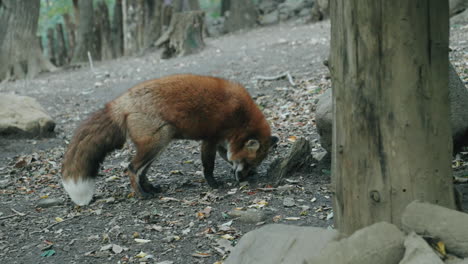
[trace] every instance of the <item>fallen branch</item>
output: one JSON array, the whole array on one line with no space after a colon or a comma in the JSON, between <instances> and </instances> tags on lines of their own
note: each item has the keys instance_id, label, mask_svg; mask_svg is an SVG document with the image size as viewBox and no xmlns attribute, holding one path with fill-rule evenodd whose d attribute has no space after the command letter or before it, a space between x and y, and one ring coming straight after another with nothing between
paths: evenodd
<instances>
[{"instance_id":1,"label":"fallen branch","mask_svg":"<svg viewBox=\"0 0 468 264\"><path fill-rule=\"evenodd\" d=\"M264 80L268 81L280 79L286 77L287 77L289 82L292 86L296 86L296 85L293 80L291 75L288 71L281 74L274 76L258 76L254 77L255 79L260 80Z\"/></svg>"},{"instance_id":2,"label":"fallen branch","mask_svg":"<svg viewBox=\"0 0 468 264\"><path fill-rule=\"evenodd\" d=\"M0 220L2 220L10 218L17 216L21 216L22 217L28 215L24 213L22 213L18 211L13 208L10 209L16 214L14 214L6 216L0 217Z\"/></svg>"}]
</instances>

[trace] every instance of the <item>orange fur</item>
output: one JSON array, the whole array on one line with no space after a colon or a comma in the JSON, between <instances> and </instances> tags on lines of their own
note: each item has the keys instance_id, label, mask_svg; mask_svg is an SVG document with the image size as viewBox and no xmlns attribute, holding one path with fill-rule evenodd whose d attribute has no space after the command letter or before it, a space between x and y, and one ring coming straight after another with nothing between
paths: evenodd
<instances>
[{"instance_id":1,"label":"orange fur","mask_svg":"<svg viewBox=\"0 0 468 264\"><path fill-rule=\"evenodd\" d=\"M143 197L159 190L148 182L145 175L148 168L155 159L173 139L183 139L202 140L202 159L206 181L213 187L217 186L213 176L214 157L217 149L223 157L233 164L239 172L238 178L244 178L250 169L257 166L266 156L272 141L270 128L262 113L243 86L220 78L192 75L174 75L143 82L131 88L126 92L106 105L105 109L96 113L79 128L71 142L65 156L62 172L64 181L71 178L76 182L95 177L99 165L107 153L122 145L122 136L128 135L136 146L137 152L128 169L133 189ZM250 140L258 149L247 148L246 143Z\"/></svg>"}]
</instances>

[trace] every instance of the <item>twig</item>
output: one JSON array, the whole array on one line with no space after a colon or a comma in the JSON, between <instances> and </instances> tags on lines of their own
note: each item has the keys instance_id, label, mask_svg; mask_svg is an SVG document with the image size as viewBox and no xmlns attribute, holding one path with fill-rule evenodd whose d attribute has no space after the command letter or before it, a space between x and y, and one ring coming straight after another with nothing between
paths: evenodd
<instances>
[{"instance_id":1,"label":"twig","mask_svg":"<svg viewBox=\"0 0 468 264\"><path fill-rule=\"evenodd\" d=\"M94 69L92 57L90 52L88 51L87 53L90 66L91 69L94 73Z\"/></svg>"},{"instance_id":2,"label":"twig","mask_svg":"<svg viewBox=\"0 0 468 264\"><path fill-rule=\"evenodd\" d=\"M286 77L288 77L287 78L289 82L292 86L296 86L296 85L293 80L291 75L288 71L281 74L274 76L256 76L255 79L271 81L271 80L275 80L280 79Z\"/></svg>"},{"instance_id":3,"label":"twig","mask_svg":"<svg viewBox=\"0 0 468 264\"><path fill-rule=\"evenodd\" d=\"M63 220L63 221L52 223L54 224L51 224L44 228L40 230L35 231L28 233L31 235L37 233L39 233L44 232L44 231L49 229L61 223L63 223L70 220L81 217L81 215L75 215L77 216L73 216L69 218Z\"/></svg>"},{"instance_id":4,"label":"twig","mask_svg":"<svg viewBox=\"0 0 468 264\"><path fill-rule=\"evenodd\" d=\"M1 217L0 216L0 220L2 220L10 218L17 216L21 216L22 217L27 215L28 214L22 213L18 211L13 208L10 209L16 214L9 215Z\"/></svg>"}]
</instances>

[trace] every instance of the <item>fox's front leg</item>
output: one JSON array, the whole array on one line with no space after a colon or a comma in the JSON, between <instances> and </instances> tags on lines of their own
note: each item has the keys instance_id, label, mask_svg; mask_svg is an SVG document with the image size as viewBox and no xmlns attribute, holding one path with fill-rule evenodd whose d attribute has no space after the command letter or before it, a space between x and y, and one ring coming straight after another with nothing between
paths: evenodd
<instances>
[{"instance_id":1,"label":"fox's front leg","mask_svg":"<svg viewBox=\"0 0 468 264\"><path fill-rule=\"evenodd\" d=\"M216 153L216 148L217 144L212 142L207 141L203 141L202 143L201 150L201 156L203 168L204 176L209 186L213 188L218 188L218 184L213 175Z\"/></svg>"}]
</instances>

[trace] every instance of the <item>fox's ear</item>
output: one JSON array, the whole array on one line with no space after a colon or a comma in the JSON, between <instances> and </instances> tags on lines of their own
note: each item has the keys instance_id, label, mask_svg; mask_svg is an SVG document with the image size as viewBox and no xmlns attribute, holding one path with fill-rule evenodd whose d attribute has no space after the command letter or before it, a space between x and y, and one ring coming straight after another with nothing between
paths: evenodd
<instances>
[{"instance_id":1,"label":"fox's ear","mask_svg":"<svg viewBox=\"0 0 468 264\"><path fill-rule=\"evenodd\" d=\"M270 142L270 148L272 148L276 147L278 142L279 142L279 137L275 135L273 135L272 137L271 135Z\"/></svg>"},{"instance_id":2,"label":"fox's ear","mask_svg":"<svg viewBox=\"0 0 468 264\"><path fill-rule=\"evenodd\" d=\"M259 141L255 139L251 139L249 140L245 143L245 147L248 151L253 153L257 151L259 149L260 145Z\"/></svg>"}]
</instances>

